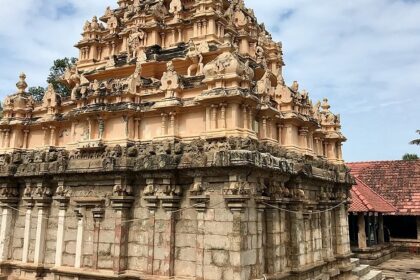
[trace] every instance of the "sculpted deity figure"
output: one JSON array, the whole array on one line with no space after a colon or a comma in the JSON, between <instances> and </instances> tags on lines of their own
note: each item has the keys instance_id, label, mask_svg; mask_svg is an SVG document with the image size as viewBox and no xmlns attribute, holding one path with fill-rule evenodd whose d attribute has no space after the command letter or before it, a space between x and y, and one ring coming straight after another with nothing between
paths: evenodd
<instances>
[{"instance_id":1,"label":"sculpted deity figure","mask_svg":"<svg viewBox=\"0 0 420 280\"><path fill-rule=\"evenodd\" d=\"M182 1L180 0L172 0L170 4L170 6L169 13L174 14L178 18L180 13L183 9Z\"/></svg>"},{"instance_id":2,"label":"sculpted deity figure","mask_svg":"<svg viewBox=\"0 0 420 280\"><path fill-rule=\"evenodd\" d=\"M179 79L179 77L175 70L174 66L171 60L167 64L167 71L163 73L163 75L161 81L161 90L166 91L166 98L171 98L176 97L175 94L176 94L176 90L180 88Z\"/></svg>"},{"instance_id":3,"label":"sculpted deity figure","mask_svg":"<svg viewBox=\"0 0 420 280\"><path fill-rule=\"evenodd\" d=\"M113 13L107 23L108 25L109 31L110 29L110 34L114 34L117 33L117 30L119 26L119 22L117 17L116 17Z\"/></svg>"},{"instance_id":4,"label":"sculpted deity figure","mask_svg":"<svg viewBox=\"0 0 420 280\"><path fill-rule=\"evenodd\" d=\"M131 60L137 57L141 49L145 44L145 42L147 38L147 34L140 28L133 30L128 39L128 48L129 60Z\"/></svg>"},{"instance_id":5,"label":"sculpted deity figure","mask_svg":"<svg viewBox=\"0 0 420 280\"><path fill-rule=\"evenodd\" d=\"M203 70L204 66L203 61L203 57L202 53L204 52L208 52L209 51L209 47L207 43L203 43L197 46L191 39L189 42L189 49L187 55L187 56L192 62L193 63L189 66L187 75L190 77L193 76L198 76L203 75ZM194 71L196 73L193 75Z\"/></svg>"}]
</instances>

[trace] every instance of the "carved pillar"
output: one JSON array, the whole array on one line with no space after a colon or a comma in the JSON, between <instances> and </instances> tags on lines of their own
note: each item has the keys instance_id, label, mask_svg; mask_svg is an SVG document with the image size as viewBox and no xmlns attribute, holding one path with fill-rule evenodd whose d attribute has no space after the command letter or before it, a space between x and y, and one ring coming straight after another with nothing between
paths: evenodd
<instances>
[{"instance_id":1,"label":"carved pillar","mask_svg":"<svg viewBox=\"0 0 420 280\"><path fill-rule=\"evenodd\" d=\"M283 127L285 127L281 124L277 124L277 140L280 146L283 145L282 136Z\"/></svg>"},{"instance_id":2,"label":"carved pillar","mask_svg":"<svg viewBox=\"0 0 420 280\"><path fill-rule=\"evenodd\" d=\"M205 264L204 262L205 246L204 248L205 226L205 213L207 209L207 206L210 200L210 197L204 194L203 179L202 177L195 177L190 197L190 202L197 211L197 222L196 245L196 280L205 280L204 269Z\"/></svg>"},{"instance_id":3,"label":"carved pillar","mask_svg":"<svg viewBox=\"0 0 420 280\"><path fill-rule=\"evenodd\" d=\"M206 132L211 131L211 123L212 125L211 117L212 119L211 111L211 107L206 107L205 110L206 108L206 113L205 117L206 116L205 120L206 120L205 122Z\"/></svg>"},{"instance_id":4,"label":"carved pillar","mask_svg":"<svg viewBox=\"0 0 420 280\"><path fill-rule=\"evenodd\" d=\"M333 252L333 239L332 228L331 215L331 211L324 211L329 208L329 204L325 202L325 203L321 204L321 208L324 212L321 213L321 220L322 242L322 253L324 261L329 262L327 261L332 261L334 253Z\"/></svg>"},{"instance_id":5,"label":"carved pillar","mask_svg":"<svg viewBox=\"0 0 420 280\"><path fill-rule=\"evenodd\" d=\"M312 217L310 214L307 213L303 215L304 227L304 233L305 253L305 263L308 264L312 264L313 262L313 242L312 244L313 238ZM309 211L305 209L304 211Z\"/></svg>"},{"instance_id":6,"label":"carved pillar","mask_svg":"<svg viewBox=\"0 0 420 280\"><path fill-rule=\"evenodd\" d=\"M365 249L367 246L366 237L365 220L364 213L358 213L357 217L358 225L358 247L361 249Z\"/></svg>"},{"instance_id":7,"label":"carved pillar","mask_svg":"<svg viewBox=\"0 0 420 280\"><path fill-rule=\"evenodd\" d=\"M211 120L211 128L212 130L216 130L217 128L217 118L218 106L216 105L212 105L211 107L212 111Z\"/></svg>"},{"instance_id":8,"label":"carved pillar","mask_svg":"<svg viewBox=\"0 0 420 280\"><path fill-rule=\"evenodd\" d=\"M11 239L13 230L12 223L14 216L14 212L13 208L17 208L16 207L19 200L18 195L19 197L18 189L13 185L9 183L2 183L0 186L0 206L2 213L0 229L0 262L6 261L9 256L9 247L11 243Z\"/></svg>"},{"instance_id":9,"label":"carved pillar","mask_svg":"<svg viewBox=\"0 0 420 280\"><path fill-rule=\"evenodd\" d=\"M5 137L5 133L3 129L0 130L1 134L0 139L1 137L0 141L1 139L1 145L0 147L3 148L4 148Z\"/></svg>"},{"instance_id":10,"label":"carved pillar","mask_svg":"<svg viewBox=\"0 0 420 280\"><path fill-rule=\"evenodd\" d=\"M77 268L81 268L82 266L83 247L84 239L84 233L85 219L86 209L79 207L79 208L75 210L78 222L77 223L77 229L76 244L75 263L74 267Z\"/></svg>"},{"instance_id":11,"label":"carved pillar","mask_svg":"<svg viewBox=\"0 0 420 280\"><path fill-rule=\"evenodd\" d=\"M46 230L47 225L49 208L51 204L51 196L47 193L51 191L47 187L43 186L43 183L38 183L36 192L38 192L37 196L34 198L36 207L37 207L38 211L37 223L36 236L34 258L34 264L41 265L44 261ZM41 196L39 193L41 189L43 193Z\"/></svg>"},{"instance_id":12,"label":"carved pillar","mask_svg":"<svg viewBox=\"0 0 420 280\"><path fill-rule=\"evenodd\" d=\"M93 219L94 223L93 244L93 256L92 265L94 269L98 269L99 253L99 240L101 225L101 221L102 221L104 217L105 211L103 207L99 206L92 209Z\"/></svg>"},{"instance_id":13,"label":"carved pillar","mask_svg":"<svg viewBox=\"0 0 420 280\"><path fill-rule=\"evenodd\" d=\"M163 136L167 135L167 126L168 128L167 122L168 114L164 113L162 113L161 116L162 120L161 118L161 136Z\"/></svg>"},{"instance_id":14,"label":"carved pillar","mask_svg":"<svg viewBox=\"0 0 420 280\"><path fill-rule=\"evenodd\" d=\"M18 200L17 198L14 200L4 201L3 199L1 202L2 212L2 216L0 230L0 262L6 261L8 259L9 249L10 244L12 235L11 236L12 230L13 211L10 207L16 207L16 205Z\"/></svg>"},{"instance_id":15,"label":"carved pillar","mask_svg":"<svg viewBox=\"0 0 420 280\"><path fill-rule=\"evenodd\" d=\"M115 227L114 244L113 265L113 269L115 274L121 274L127 269L128 243L129 223L125 222L129 219L130 215L130 210L135 199L132 195L131 187L123 184L127 183L123 180L119 183L121 187L121 191L115 192L113 197L111 199L112 207L115 212Z\"/></svg>"},{"instance_id":16,"label":"carved pillar","mask_svg":"<svg viewBox=\"0 0 420 280\"><path fill-rule=\"evenodd\" d=\"M166 42L165 37L166 39L166 35L163 31L160 35L161 35L161 38L162 48L165 48L166 46Z\"/></svg>"},{"instance_id":17,"label":"carved pillar","mask_svg":"<svg viewBox=\"0 0 420 280\"><path fill-rule=\"evenodd\" d=\"M10 129L6 129L5 132L5 147L8 148L10 147Z\"/></svg>"},{"instance_id":18,"label":"carved pillar","mask_svg":"<svg viewBox=\"0 0 420 280\"><path fill-rule=\"evenodd\" d=\"M162 202L162 206L165 211L165 218L164 222L165 226L165 230L163 234L164 244L164 257L162 271L164 276L174 276L175 254L175 227L177 215L177 210L179 209L179 205L181 198L172 193L165 196L160 197ZM174 183L172 179L168 178L169 179L162 179L162 185L163 189L175 189Z\"/></svg>"},{"instance_id":19,"label":"carved pillar","mask_svg":"<svg viewBox=\"0 0 420 280\"><path fill-rule=\"evenodd\" d=\"M136 140L141 140L141 126L140 128L141 122L141 118L135 118L135 136Z\"/></svg>"},{"instance_id":20,"label":"carved pillar","mask_svg":"<svg viewBox=\"0 0 420 280\"><path fill-rule=\"evenodd\" d=\"M23 130L24 136L22 147L23 149L27 149L28 147L28 141L29 131L30 133L29 129L25 129Z\"/></svg>"},{"instance_id":21,"label":"carved pillar","mask_svg":"<svg viewBox=\"0 0 420 280\"><path fill-rule=\"evenodd\" d=\"M50 126L50 146L54 147L55 145L56 147L56 128L54 126Z\"/></svg>"},{"instance_id":22,"label":"carved pillar","mask_svg":"<svg viewBox=\"0 0 420 280\"><path fill-rule=\"evenodd\" d=\"M30 192L31 192L31 184L27 182L26 186L27 184L25 191L29 196L24 197L24 201L26 202L26 209L27 207L25 218L24 239L23 247L22 252L22 260L23 264L28 262L29 248L30 239L31 227L31 223L32 219L31 219L33 207L34 207L34 202Z\"/></svg>"},{"instance_id":23,"label":"carved pillar","mask_svg":"<svg viewBox=\"0 0 420 280\"><path fill-rule=\"evenodd\" d=\"M69 201L69 197L67 196L65 187L63 182L59 182L58 190L57 191L57 195L53 199L59 204L59 208L57 226L56 250L55 261L55 267L58 267L62 266L62 260L64 249L64 237L66 226L66 214Z\"/></svg>"},{"instance_id":24,"label":"carved pillar","mask_svg":"<svg viewBox=\"0 0 420 280\"><path fill-rule=\"evenodd\" d=\"M226 127L226 104L222 103L221 105L220 103L220 127L221 129L225 129Z\"/></svg>"},{"instance_id":25,"label":"carved pillar","mask_svg":"<svg viewBox=\"0 0 420 280\"><path fill-rule=\"evenodd\" d=\"M280 272L280 260L278 254L281 245L280 242L281 231L280 230L280 214L278 209L270 208L266 210L267 212L267 223L266 221L267 226L266 228L267 232L266 253L266 265L268 274L272 275ZM273 201L269 203L274 205L278 204Z\"/></svg>"},{"instance_id":26,"label":"carved pillar","mask_svg":"<svg viewBox=\"0 0 420 280\"><path fill-rule=\"evenodd\" d=\"M171 112L170 114L169 112L170 120L168 134L172 136L175 136L176 134L176 126L177 128L176 121L176 112Z\"/></svg>"},{"instance_id":27,"label":"carved pillar","mask_svg":"<svg viewBox=\"0 0 420 280\"><path fill-rule=\"evenodd\" d=\"M336 223L336 235L337 253L342 256L345 256L351 253L350 246L349 234L348 229L348 220L347 205L342 205L334 211Z\"/></svg>"},{"instance_id":28,"label":"carved pillar","mask_svg":"<svg viewBox=\"0 0 420 280\"><path fill-rule=\"evenodd\" d=\"M291 223L290 222L291 240L291 264L292 270L297 271L306 264L305 253L305 234L304 230L303 203L301 202L292 202L291 209L296 213L290 213Z\"/></svg>"},{"instance_id":29,"label":"carved pillar","mask_svg":"<svg viewBox=\"0 0 420 280\"><path fill-rule=\"evenodd\" d=\"M308 148L308 139L307 141L308 135L308 129L309 128L303 127L299 130L299 144L300 148L306 151Z\"/></svg>"},{"instance_id":30,"label":"carved pillar","mask_svg":"<svg viewBox=\"0 0 420 280\"><path fill-rule=\"evenodd\" d=\"M148 178L146 181L146 186L143 192L144 199L146 203L146 206L149 210L149 218L147 224L148 248L147 268L147 272L150 276L154 274L154 262L155 240L156 218L156 211L158 207L159 200L156 195L156 191L155 180L152 178Z\"/></svg>"}]
</instances>

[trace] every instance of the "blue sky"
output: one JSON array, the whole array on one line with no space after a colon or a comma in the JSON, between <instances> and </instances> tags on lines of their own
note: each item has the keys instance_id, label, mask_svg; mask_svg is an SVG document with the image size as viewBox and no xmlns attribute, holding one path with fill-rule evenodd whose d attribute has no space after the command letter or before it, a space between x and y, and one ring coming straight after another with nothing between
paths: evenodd
<instances>
[{"instance_id":1,"label":"blue sky","mask_svg":"<svg viewBox=\"0 0 420 280\"><path fill-rule=\"evenodd\" d=\"M284 72L286 81L290 84L297 79L302 87L309 91L313 100L329 97L333 112L341 114L343 130L349 141L344 146L344 158L349 161L385 160L400 159L405 152L420 153L419 147L407 145L409 141L417 136L415 132L420 126L420 0L354 0L350 1L324 0L245 0L246 5L254 10L260 22L264 22L276 41L282 41L286 65ZM79 40L83 24L94 15L102 15L107 6L116 6L116 0L1 0L0 19L0 95L1 99L14 91L19 72L23 71L27 74L29 86L44 85L50 66L55 58L77 56L76 48L71 47Z\"/></svg>"}]
</instances>

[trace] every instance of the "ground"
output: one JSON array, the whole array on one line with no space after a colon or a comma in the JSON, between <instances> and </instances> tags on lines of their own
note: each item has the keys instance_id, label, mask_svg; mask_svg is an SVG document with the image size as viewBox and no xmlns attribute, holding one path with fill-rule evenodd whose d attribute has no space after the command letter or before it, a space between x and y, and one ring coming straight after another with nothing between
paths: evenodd
<instances>
[{"instance_id":1,"label":"ground","mask_svg":"<svg viewBox=\"0 0 420 280\"><path fill-rule=\"evenodd\" d=\"M383 271L384 280L420 280L420 255L414 255L406 253L401 253L394 258L390 260L385 262L375 268Z\"/></svg>"}]
</instances>

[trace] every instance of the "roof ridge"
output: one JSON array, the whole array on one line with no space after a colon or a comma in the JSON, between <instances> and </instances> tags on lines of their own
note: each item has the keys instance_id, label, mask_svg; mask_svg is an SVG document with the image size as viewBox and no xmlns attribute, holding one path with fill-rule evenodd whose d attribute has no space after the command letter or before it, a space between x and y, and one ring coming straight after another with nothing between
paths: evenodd
<instances>
[{"instance_id":1,"label":"roof ridge","mask_svg":"<svg viewBox=\"0 0 420 280\"><path fill-rule=\"evenodd\" d=\"M391 203L383 197L380 194L370 187L361 179L357 176L355 176L355 179L359 181L360 183L366 187L376 195L377 195L379 199L380 199L390 206L396 211L398 211L398 209Z\"/></svg>"},{"instance_id":2,"label":"roof ridge","mask_svg":"<svg viewBox=\"0 0 420 280\"><path fill-rule=\"evenodd\" d=\"M416 159L418 160L380 160L364 161L347 162L344 163L347 164L354 164L371 163L378 163L395 162L415 162L419 161L420 163L420 159Z\"/></svg>"}]
</instances>

